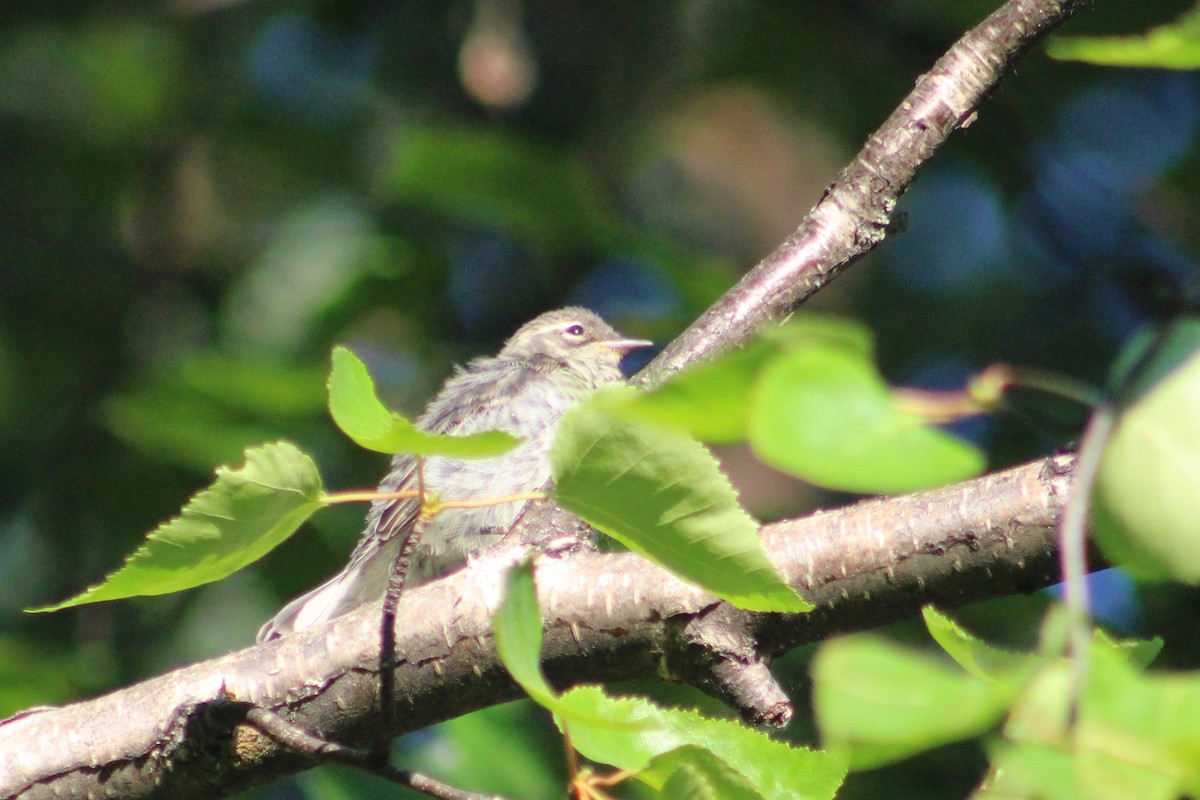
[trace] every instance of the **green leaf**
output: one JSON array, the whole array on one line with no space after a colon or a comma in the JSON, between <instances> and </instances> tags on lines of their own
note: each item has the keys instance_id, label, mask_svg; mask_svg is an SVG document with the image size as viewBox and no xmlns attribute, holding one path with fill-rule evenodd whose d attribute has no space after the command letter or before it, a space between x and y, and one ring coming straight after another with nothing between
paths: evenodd
<instances>
[{"instance_id":1,"label":"green leaf","mask_svg":"<svg viewBox=\"0 0 1200 800\"><path fill-rule=\"evenodd\" d=\"M661 785L660 795L668 800L762 800L763 796L756 790L747 778L735 770L709 750L690 745L686 745L654 758L643 772L638 775L640 779L652 785Z\"/></svg>"},{"instance_id":2,"label":"green leaf","mask_svg":"<svg viewBox=\"0 0 1200 800\"><path fill-rule=\"evenodd\" d=\"M407 133L397 145L396 157L387 176L387 187L394 198L423 206L450 216L464 217L489 227L498 227L525 244L556 252L609 248L619 237L619 220L614 211L598 202L603 196L590 169L568 154L499 133L494 130L443 127L422 129Z\"/></svg>"},{"instance_id":3,"label":"green leaf","mask_svg":"<svg viewBox=\"0 0 1200 800\"><path fill-rule=\"evenodd\" d=\"M886 386L861 348L826 342L796 348L767 367L758 384L751 413L750 442L761 459L776 467L820 486L862 493L898 493L941 485L976 475L984 468L984 455L969 444L927 425L921 416L901 410L892 402Z\"/></svg>"},{"instance_id":4,"label":"green leaf","mask_svg":"<svg viewBox=\"0 0 1200 800\"><path fill-rule=\"evenodd\" d=\"M768 328L752 343L741 349L676 374L661 386L649 392L620 395L609 401L606 410L621 418L685 432L704 442L722 443L746 440L748 434L750 408L757 380L765 367L792 349L817 346L832 347L859 355L868 360L872 357L871 335L862 325L838 318L817 314L806 314L795 318L783 326Z\"/></svg>"},{"instance_id":5,"label":"green leaf","mask_svg":"<svg viewBox=\"0 0 1200 800\"><path fill-rule=\"evenodd\" d=\"M1200 8L1193 8L1173 23L1154 28L1142 36L1112 37L1054 37L1047 44L1047 52L1052 58L1083 61L1099 65L1180 69L1194 69L1200 66Z\"/></svg>"},{"instance_id":6,"label":"green leaf","mask_svg":"<svg viewBox=\"0 0 1200 800\"><path fill-rule=\"evenodd\" d=\"M1001 650L968 633L955 621L932 606L925 606L922 611L926 627L933 638L959 665L973 676L985 680L1012 674L1016 670L1031 670L1044 659L1039 655L1017 653Z\"/></svg>"},{"instance_id":7,"label":"green leaf","mask_svg":"<svg viewBox=\"0 0 1200 800\"><path fill-rule=\"evenodd\" d=\"M216 581L260 558L290 536L322 503L321 479L311 459L291 443L279 442L246 450L246 462L240 469L218 468L216 482L191 499L179 515L149 534L145 543L127 559L125 564L101 583L66 601L30 611L46 612L88 603L138 596L171 593Z\"/></svg>"},{"instance_id":8,"label":"green leaf","mask_svg":"<svg viewBox=\"0 0 1200 800\"><path fill-rule=\"evenodd\" d=\"M1182 796L1194 796L1200 789L1200 682L1194 674L1152 676L1139 672L1118 649L1094 640L1087 679L1079 713L1079 774L1092 797L1131 797L1168 800Z\"/></svg>"},{"instance_id":9,"label":"green leaf","mask_svg":"<svg viewBox=\"0 0 1200 800\"><path fill-rule=\"evenodd\" d=\"M519 443L518 439L504 432L494 431L464 436L453 436L433 434L420 430L407 419L388 410L378 399L372 379L364 364L347 348L339 346L332 351L332 367L328 383L330 412L338 427L358 444L367 449L390 454L407 453L424 456L435 455L466 459L494 457L510 450Z\"/></svg>"},{"instance_id":10,"label":"green leaf","mask_svg":"<svg viewBox=\"0 0 1200 800\"><path fill-rule=\"evenodd\" d=\"M1160 346L1138 358L1141 374L1155 377L1149 384L1137 374L1122 378L1134 399L1122 408L1101 463L1093 495L1092 525L1097 542L1110 559L1141 577L1200 583L1200 537L1195 536L1200 512L1200 392L1200 322L1192 320L1167 333Z\"/></svg>"},{"instance_id":11,"label":"green leaf","mask_svg":"<svg viewBox=\"0 0 1200 800\"><path fill-rule=\"evenodd\" d=\"M1127 407L1135 402L1191 359L1200 347L1200 319L1189 317L1179 317L1161 326L1153 324L1145 326L1133 336L1114 361L1107 384L1107 388L1120 407Z\"/></svg>"},{"instance_id":12,"label":"green leaf","mask_svg":"<svg viewBox=\"0 0 1200 800\"><path fill-rule=\"evenodd\" d=\"M682 371L653 391L614 395L605 405L605 411L623 419L650 424L687 433L702 441L717 443L740 441L746 439L749 405L754 383L764 364L774 351L773 346L761 341L713 361Z\"/></svg>"},{"instance_id":13,"label":"green leaf","mask_svg":"<svg viewBox=\"0 0 1200 800\"><path fill-rule=\"evenodd\" d=\"M546 680L540 668L540 656L543 622L537 601L532 562L524 562L510 569L506 577L506 590L505 595L492 620L498 655L514 679L534 701L557 715L561 723L573 724L580 723L600 727L630 727L619 723L610 723L602 718L578 714L562 704L558 696Z\"/></svg>"},{"instance_id":14,"label":"green leaf","mask_svg":"<svg viewBox=\"0 0 1200 800\"><path fill-rule=\"evenodd\" d=\"M833 797L845 776L845 763L840 757L789 745L734 721L707 718L693 711L662 708L643 699L611 698L598 687L576 687L560 697L563 704L577 715L608 720L607 727L572 724L570 730L573 745L588 759L627 770L644 770L658 757L684 746L691 746L712 754L745 779L753 790L768 800L814 800ZM656 768L637 776L656 788L669 778Z\"/></svg>"},{"instance_id":15,"label":"green leaf","mask_svg":"<svg viewBox=\"0 0 1200 800\"><path fill-rule=\"evenodd\" d=\"M919 752L954 741L976 736L996 726L1023 682L1016 676L1002 680L982 680L935 656L899 645L873 634L837 639L822 646L812 666L815 689L815 708L823 742L832 749L846 749L855 769L871 768L898 761Z\"/></svg>"},{"instance_id":16,"label":"green leaf","mask_svg":"<svg viewBox=\"0 0 1200 800\"><path fill-rule=\"evenodd\" d=\"M667 569L742 608L759 611L806 611L813 607L798 596L778 574L764 553L755 522L740 506L735 493L711 455L698 442L676 433L615 418L603 410L608 391L569 410L560 422L551 453L556 502L590 524ZM635 392L631 387L617 387L615 392Z\"/></svg>"},{"instance_id":17,"label":"green leaf","mask_svg":"<svg viewBox=\"0 0 1200 800\"><path fill-rule=\"evenodd\" d=\"M498 654L511 675L532 699L551 711L559 707L557 695L546 680L540 669L540 658L543 622L538 604L531 561L524 561L507 571L505 596L491 619Z\"/></svg>"},{"instance_id":18,"label":"green leaf","mask_svg":"<svg viewBox=\"0 0 1200 800\"><path fill-rule=\"evenodd\" d=\"M659 796L671 800L721 800L722 796L721 791L708 776L696 766L691 764L681 766L673 772L663 787Z\"/></svg>"},{"instance_id":19,"label":"green leaf","mask_svg":"<svg viewBox=\"0 0 1200 800\"><path fill-rule=\"evenodd\" d=\"M1015 796L1045 797L1167 800L1196 795L1200 787L1200 677L1195 673L1157 675L1143 673L1134 654L1098 635L1093 637L1086 678L1072 725L1069 697L1070 666L1062 659L1049 664L1020 696L1005 727L1005 736L1016 747L1000 750L1005 761L996 765L1016 770L1005 784L1028 788Z\"/></svg>"},{"instance_id":20,"label":"green leaf","mask_svg":"<svg viewBox=\"0 0 1200 800\"><path fill-rule=\"evenodd\" d=\"M855 321L819 313L804 313L793 318L784 325L765 329L761 334L761 339L784 350L808 347L835 350L868 362L874 359L874 345L872 333L865 325Z\"/></svg>"},{"instance_id":21,"label":"green leaf","mask_svg":"<svg viewBox=\"0 0 1200 800\"><path fill-rule=\"evenodd\" d=\"M1058 747L1025 743L1018 744L998 743L989 747L991 770L985 786L971 796L973 800L1013 800L1017 798L1040 798L1044 800L1097 800L1086 793L1078 778L1073 755Z\"/></svg>"}]
</instances>

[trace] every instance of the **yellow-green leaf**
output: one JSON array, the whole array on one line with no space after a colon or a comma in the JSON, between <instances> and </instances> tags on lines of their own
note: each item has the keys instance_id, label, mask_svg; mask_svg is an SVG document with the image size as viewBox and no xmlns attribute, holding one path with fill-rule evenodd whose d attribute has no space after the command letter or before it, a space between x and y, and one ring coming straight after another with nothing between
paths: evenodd
<instances>
[{"instance_id":1,"label":"yellow-green leaf","mask_svg":"<svg viewBox=\"0 0 1200 800\"><path fill-rule=\"evenodd\" d=\"M504 432L492 431L465 436L453 436L433 434L419 429L408 419L387 409L378 399L374 384L366 367L349 349L339 346L332 351L332 367L328 383L330 413L339 428L358 444L367 449L390 454L407 453L424 456L436 455L457 458L490 458L506 452L519 444L518 439Z\"/></svg>"},{"instance_id":2,"label":"yellow-green leaf","mask_svg":"<svg viewBox=\"0 0 1200 800\"><path fill-rule=\"evenodd\" d=\"M178 516L160 526L148 535L145 543L127 559L125 564L101 583L65 601L31 611L46 612L88 603L138 596L174 593L220 579L257 560L290 536L322 503L322 482L312 459L287 441L247 449L245 464L239 469L218 468L216 482L193 497Z\"/></svg>"},{"instance_id":3,"label":"yellow-green leaf","mask_svg":"<svg viewBox=\"0 0 1200 800\"><path fill-rule=\"evenodd\" d=\"M730 484L704 446L677 432L616 418L603 409L610 399L600 396L569 410L560 423L551 454L557 502L592 525L677 575L743 608L758 611L806 611L812 608L784 582L764 553L755 522L742 508ZM620 387L615 392L634 392L632 388Z\"/></svg>"}]
</instances>

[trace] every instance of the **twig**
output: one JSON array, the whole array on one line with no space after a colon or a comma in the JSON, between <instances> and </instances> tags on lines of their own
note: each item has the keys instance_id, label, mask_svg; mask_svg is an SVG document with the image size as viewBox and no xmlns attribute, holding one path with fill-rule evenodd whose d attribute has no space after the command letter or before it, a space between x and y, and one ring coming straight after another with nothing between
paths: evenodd
<instances>
[{"instance_id":1,"label":"twig","mask_svg":"<svg viewBox=\"0 0 1200 800\"><path fill-rule=\"evenodd\" d=\"M358 768L390 781L442 800L505 800L501 795L487 795L459 789L413 771L399 769L386 762L379 762L374 752L359 750L325 740L309 733L271 710L255 706L245 708L245 721L278 743L298 753L317 759Z\"/></svg>"},{"instance_id":2,"label":"twig","mask_svg":"<svg viewBox=\"0 0 1200 800\"><path fill-rule=\"evenodd\" d=\"M423 535L428 518L422 510L415 520L412 529L402 542L390 571L382 607L380 627L379 670L381 733L372 751L380 763L387 763L395 727L395 677L393 671L396 651L395 628L398 604L405 587L413 555Z\"/></svg>"}]
</instances>

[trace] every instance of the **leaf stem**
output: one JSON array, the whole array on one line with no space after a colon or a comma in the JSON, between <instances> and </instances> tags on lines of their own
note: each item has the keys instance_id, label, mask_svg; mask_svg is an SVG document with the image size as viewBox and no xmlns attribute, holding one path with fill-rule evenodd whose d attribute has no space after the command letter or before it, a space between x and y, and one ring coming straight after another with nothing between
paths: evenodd
<instances>
[{"instance_id":1,"label":"leaf stem","mask_svg":"<svg viewBox=\"0 0 1200 800\"><path fill-rule=\"evenodd\" d=\"M431 504L432 513L437 513L444 509L473 508L478 508L510 502L515 502L536 499L544 499L548 497L546 492L537 492L519 493L491 498L462 500L439 501Z\"/></svg>"},{"instance_id":2,"label":"leaf stem","mask_svg":"<svg viewBox=\"0 0 1200 800\"><path fill-rule=\"evenodd\" d=\"M1036 391L1052 395L1090 407L1099 407L1106 397L1101 390L1091 385L1062 374L1004 364L993 364L971 379L965 389L940 391L901 387L893 390L892 395L899 410L916 414L932 422L943 423L991 411L996 408L1005 392L1015 387Z\"/></svg>"},{"instance_id":3,"label":"leaf stem","mask_svg":"<svg viewBox=\"0 0 1200 800\"><path fill-rule=\"evenodd\" d=\"M1089 419L1081 440L1073 484L1060 521L1060 555L1064 594L1068 615L1068 653L1071 659L1070 688L1072 716L1076 716L1083 686L1088 670L1090 637L1086 550L1086 523L1091 497L1103 454L1115 424L1116 414L1112 405L1107 403L1099 406Z\"/></svg>"},{"instance_id":4,"label":"leaf stem","mask_svg":"<svg viewBox=\"0 0 1200 800\"><path fill-rule=\"evenodd\" d=\"M1099 407L1105 400L1105 394L1100 388L1063 374L1034 368L1015 366L1007 364L994 364L983 370L972 383L971 392L985 402L996 402L1004 391L1016 387L1052 395L1090 407Z\"/></svg>"},{"instance_id":5,"label":"leaf stem","mask_svg":"<svg viewBox=\"0 0 1200 800\"><path fill-rule=\"evenodd\" d=\"M350 502L369 502L379 500L392 500L413 499L421 496L421 492L413 490L389 492L372 491L348 491L329 493L322 496L321 502L328 505Z\"/></svg>"}]
</instances>

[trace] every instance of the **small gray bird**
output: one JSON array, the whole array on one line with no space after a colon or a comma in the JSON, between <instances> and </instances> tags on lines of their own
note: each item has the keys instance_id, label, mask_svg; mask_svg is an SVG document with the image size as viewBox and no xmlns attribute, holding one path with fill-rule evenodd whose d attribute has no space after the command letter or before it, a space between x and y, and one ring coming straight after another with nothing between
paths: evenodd
<instances>
[{"instance_id":1,"label":"small gray bird","mask_svg":"<svg viewBox=\"0 0 1200 800\"><path fill-rule=\"evenodd\" d=\"M601 385L622 381L619 363L626 353L652 343L623 338L597 315L583 308L568 307L543 314L519 328L496 357L477 358L451 375L416 424L431 433L463 435L492 430L506 431L524 441L514 449L496 458L474 460L428 457L422 466L426 490L444 500L485 499L538 491L551 479L549 454L557 422L566 410ZM374 501L369 512L365 531L347 566L335 577L285 606L257 635L260 642L298 631L341 615L366 602L381 600L400 544L410 534L420 509L417 499ZM509 502L477 508L446 509L431 518L414 555L408 585L445 574L463 565L468 557L508 530L521 515L525 502ZM417 489L416 461L411 455L396 455L378 490L382 493Z\"/></svg>"}]
</instances>

